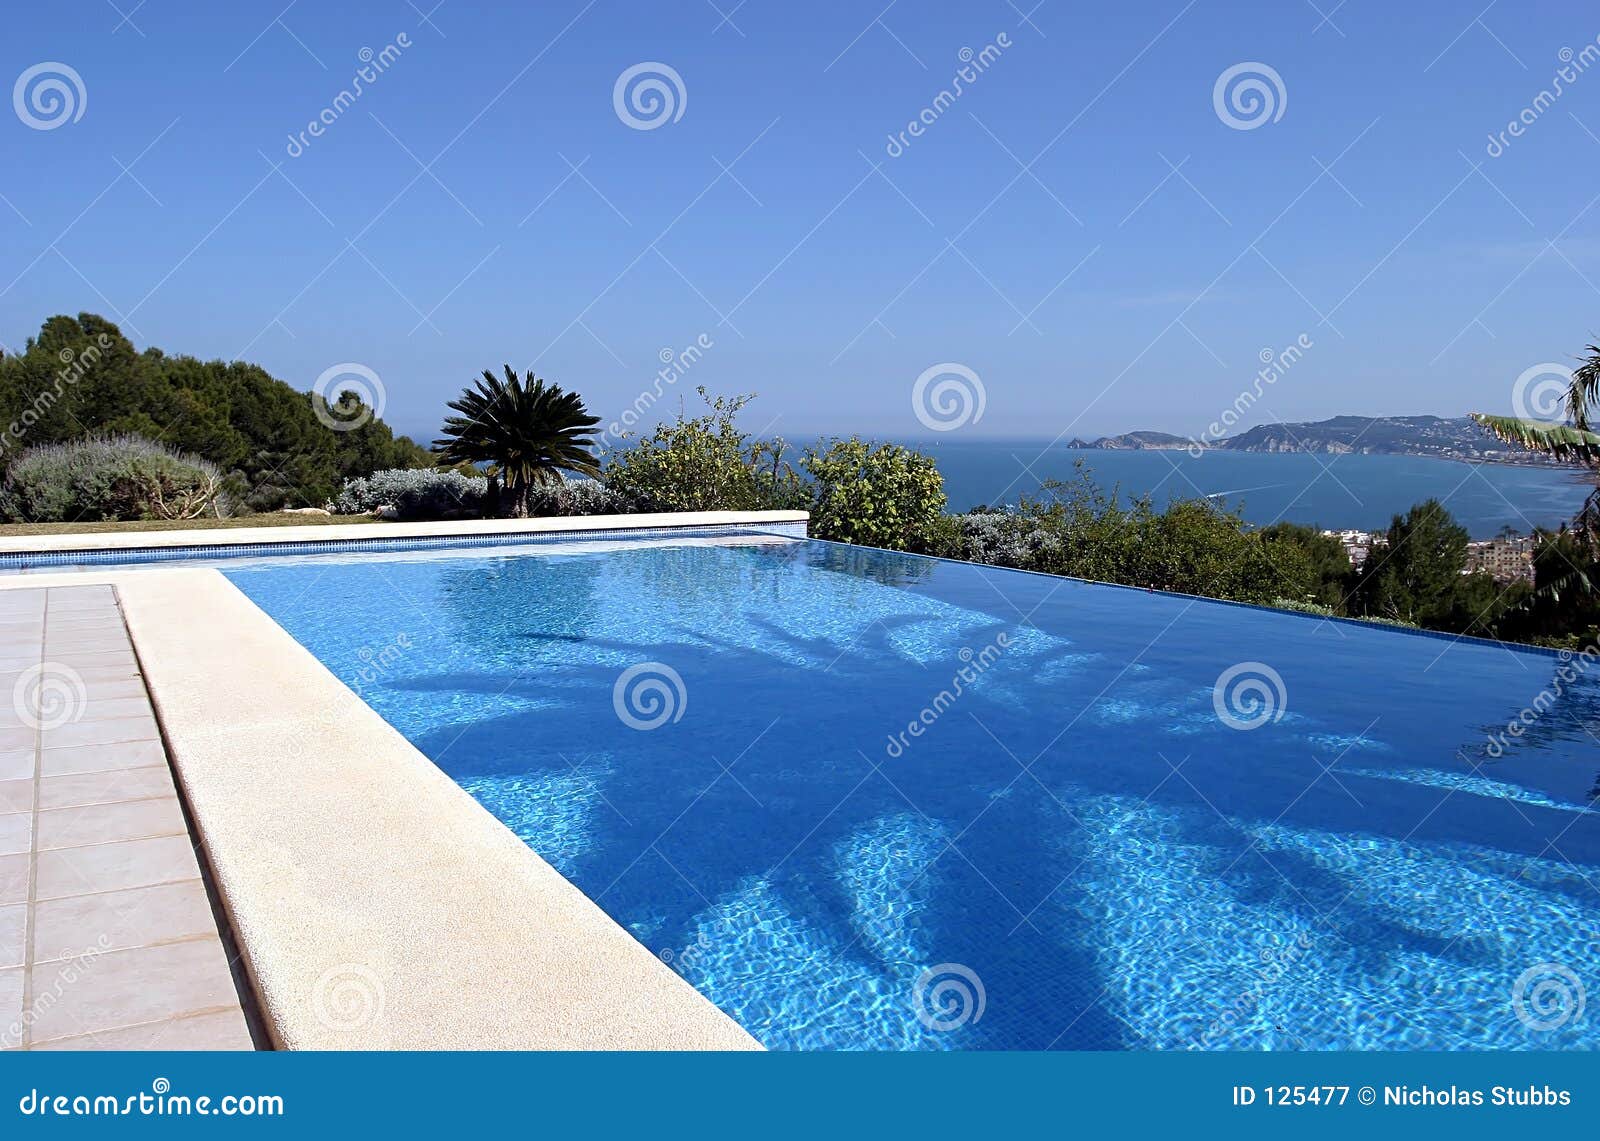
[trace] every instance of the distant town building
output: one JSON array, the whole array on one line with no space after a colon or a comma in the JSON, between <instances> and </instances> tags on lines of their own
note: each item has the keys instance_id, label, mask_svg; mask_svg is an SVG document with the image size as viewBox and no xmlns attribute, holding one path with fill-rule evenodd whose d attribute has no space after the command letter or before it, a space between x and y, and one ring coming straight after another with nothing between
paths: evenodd
<instances>
[{"instance_id":1,"label":"distant town building","mask_svg":"<svg viewBox=\"0 0 1600 1141\"><path fill-rule=\"evenodd\" d=\"M1493 540L1472 542L1468 543L1466 573L1486 571L1498 582L1507 583L1518 581L1533 582L1533 566L1534 538L1527 535L1504 535Z\"/></svg>"},{"instance_id":2,"label":"distant town building","mask_svg":"<svg viewBox=\"0 0 1600 1141\"><path fill-rule=\"evenodd\" d=\"M1383 536L1360 530L1347 529L1339 531L1325 530L1323 534L1338 539L1343 547L1352 567L1359 568L1364 564L1374 546L1382 546L1384 541Z\"/></svg>"}]
</instances>

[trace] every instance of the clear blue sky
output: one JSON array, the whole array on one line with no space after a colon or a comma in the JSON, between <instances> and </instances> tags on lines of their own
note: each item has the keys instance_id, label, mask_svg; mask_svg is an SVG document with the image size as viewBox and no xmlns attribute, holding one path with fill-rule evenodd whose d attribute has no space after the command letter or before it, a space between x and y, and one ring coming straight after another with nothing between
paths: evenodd
<instances>
[{"instance_id":1,"label":"clear blue sky","mask_svg":"<svg viewBox=\"0 0 1600 1141\"><path fill-rule=\"evenodd\" d=\"M339 5L86 0L10 7L0 59L6 85L43 61L69 64L87 92L80 117L43 131L0 113L0 341L16 349L48 314L89 309L118 320L136 343L209 357L245 357L303 388L334 363L361 362L382 377L391 423L428 434L444 401L482 368L508 361L580 390L608 420L650 383L660 351L706 336L714 343L678 390L759 391L751 427L919 436L910 387L930 365L960 362L983 378L987 408L966 437L1092 434L1142 427L1196 434L1249 383L1260 352L1308 335L1314 347L1251 414L1258 419L1510 409L1511 382L1528 366L1567 357L1600 329L1600 66L1582 75L1496 158L1487 141L1550 86L1563 47L1579 51L1600 32L1592 4L1449 3L1307 0L1090 5L1034 0L894 4L837 2L565 0L528 4L383 0ZM1244 131L1226 125L1212 103L1217 77L1238 63L1269 64L1287 92L1280 117ZM687 91L678 119L632 130L612 105L617 77L642 61L669 64ZM1012 44L896 158L886 143L952 82L964 48L979 50L1003 33ZM411 45L296 158L288 141L350 84L364 48L378 51L404 33Z\"/></svg>"}]
</instances>

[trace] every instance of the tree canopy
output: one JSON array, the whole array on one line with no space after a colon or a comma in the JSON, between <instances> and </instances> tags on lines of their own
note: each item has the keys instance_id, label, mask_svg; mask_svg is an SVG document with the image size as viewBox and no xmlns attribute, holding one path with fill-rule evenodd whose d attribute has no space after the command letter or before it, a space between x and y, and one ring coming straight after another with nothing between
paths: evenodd
<instances>
[{"instance_id":1,"label":"tree canopy","mask_svg":"<svg viewBox=\"0 0 1600 1141\"><path fill-rule=\"evenodd\" d=\"M272 376L258 365L168 354L157 347L138 351L113 323L95 314L50 317L19 354L0 355L0 469L23 448L93 436L135 434L212 462L226 474L234 494L255 510L268 510L287 505L318 505L334 496L345 478L383 469L431 466L432 456L406 437L397 437L380 419L354 416L354 397L346 397L338 418L360 425L336 432L316 416L315 396Z\"/></svg>"}]
</instances>

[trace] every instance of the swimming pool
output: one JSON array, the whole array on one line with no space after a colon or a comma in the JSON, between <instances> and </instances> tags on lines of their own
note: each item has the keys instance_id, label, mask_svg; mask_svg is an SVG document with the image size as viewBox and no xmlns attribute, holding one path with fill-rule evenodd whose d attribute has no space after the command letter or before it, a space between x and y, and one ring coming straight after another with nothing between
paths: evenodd
<instances>
[{"instance_id":1,"label":"swimming pool","mask_svg":"<svg viewBox=\"0 0 1600 1141\"><path fill-rule=\"evenodd\" d=\"M1325 1049L1594 1048L1600 1039L1584 997L1600 953L1600 813L1590 809L1600 763L1600 683L1574 658L812 541L747 536L278 560L220 566L240 588L546 860L769 1048ZM1499 742L1492 735L1527 708L1532 726Z\"/></svg>"}]
</instances>

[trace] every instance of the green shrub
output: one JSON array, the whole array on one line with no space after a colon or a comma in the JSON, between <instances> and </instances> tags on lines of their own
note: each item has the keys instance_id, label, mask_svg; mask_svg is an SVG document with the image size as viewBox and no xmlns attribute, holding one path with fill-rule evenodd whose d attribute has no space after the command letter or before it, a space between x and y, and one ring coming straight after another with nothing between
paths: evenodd
<instances>
[{"instance_id":1,"label":"green shrub","mask_svg":"<svg viewBox=\"0 0 1600 1141\"><path fill-rule=\"evenodd\" d=\"M935 551L948 536L948 528L942 522L945 498L942 479L933 458L896 444L873 445L855 437L830 441L825 450L809 449L801 463L814 482L811 533L820 538L891 549L925 552Z\"/></svg>"},{"instance_id":2,"label":"green shrub","mask_svg":"<svg viewBox=\"0 0 1600 1141\"><path fill-rule=\"evenodd\" d=\"M154 519L193 519L205 514L225 515L230 513L221 472L215 466L197 457L181 454L138 436L127 435L104 438L92 437L66 443L42 445L21 451L10 463L0 486L0 513L9 520L27 522L61 522Z\"/></svg>"},{"instance_id":3,"label":"green shrub","mask_svg":"<svg viewBox=\"0 0 1600 1141\"><path fill-rule=\"evenodd\" d=\"M784 459L784 441L754 441L735 424L738 414L753 396L712 397L701 387L697 392L709 404L709 412L692 418L680 413L675 422L663 424L609 461L604 476L605 484L635 510L650 511L760 510L804 506L805 492L799 477Z\"/></svg>"},{"instance_id":4,"label":"green shrub","mask_svg":"<svg viewBox=\"0 0 1600 1141\"><path fill-rule=\"evenodd\" d=\"M1081 465L1071 481L1046 483L1038 496L1024 497L1019 507L1009 511L980 511L961 516L935 530L939 553L972 561L1120 584L1267 604L1283 598L1310 601L1320 580L1302 548L1288 542L1270 543L1237 515L1205 499L1178 499L1159 512L1147 496L1124 504L1115 493L1101 490Z\"/></svg>"}]
</instances>

